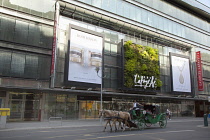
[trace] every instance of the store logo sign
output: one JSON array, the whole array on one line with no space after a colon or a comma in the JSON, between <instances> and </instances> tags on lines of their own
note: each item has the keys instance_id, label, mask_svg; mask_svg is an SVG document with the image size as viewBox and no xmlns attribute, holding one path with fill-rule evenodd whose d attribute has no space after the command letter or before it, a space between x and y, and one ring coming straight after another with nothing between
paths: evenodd
<instances>
[{"instance_id":1,"label":"store logo sign","mask_svg":"<svg viewBox=\"0 0 210 140\"><path fill-rule=\"evenodd\" d=\"M133 86L138 87L143 87L145 89L149 87L152 88L156 88L156 78L154 76L148 77L150 76L141 76L136 74L135 76L134 74L134 83L135 85Z\"/></svg>"}]
</instances>

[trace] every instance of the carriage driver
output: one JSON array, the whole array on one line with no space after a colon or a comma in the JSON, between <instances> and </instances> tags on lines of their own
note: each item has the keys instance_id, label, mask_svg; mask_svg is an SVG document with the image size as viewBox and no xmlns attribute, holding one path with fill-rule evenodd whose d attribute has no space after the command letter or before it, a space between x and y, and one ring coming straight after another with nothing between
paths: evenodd
<instances>
[{"instance_id":1,"label":"carriage driver","mask_svg":"<svg viewBox=\"0 0 210 140\"><path fill-rule=\"evenodd\" d=\"M142 109L142 105L140 104L135 100L135 102L133 104L133 110L138 110Z\"/></svg>"}]
</instances>

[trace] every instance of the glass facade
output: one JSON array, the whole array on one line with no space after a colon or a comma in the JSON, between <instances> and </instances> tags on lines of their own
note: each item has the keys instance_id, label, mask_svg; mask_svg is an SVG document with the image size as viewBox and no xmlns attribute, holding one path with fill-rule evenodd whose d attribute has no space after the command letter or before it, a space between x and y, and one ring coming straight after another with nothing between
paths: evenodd
<instances>
[{"instance_id":1,"label":"glass facade","mask_svg":"<svg viewBox=\"0 0 210 140\"><path fill-rule=\"evenodd\" d=\"M169 57L169 52L173 53L177 53L182 55L189 56L191 55L189 50L183 49L182 50L179 46L171 45L165 45L159 44L154 41L154 42L150 41L149 39L147 40L124 34L107 29L82 22L62 17L60 20L61 34L59 38L58 50L62 50L63 50L63 46L67 48L67 44L64 43L67 42L68 28L69 24L78 25L82 27L87 29L91 29L94 31L101 33L105 36L104 49L104 61L105 73L106 77L104 79L104 83L103 87L107 89L112 89L112 90L121 88L122 84L120 81L119 73L122 69L122 54L121 50L122 50L121 40L132 40L134 44L135 43L142 45L148 45L159 50L159 56L161 72L161 79L163 83L163 85L161 88L161 92L166 93L170 93L171 91L171 81ZM61 57L64 55L65 51L61 52L62 51L59 51L58 61L63 64L65 60ZM64 69L60 71L61 67L59 67L59 73L56 74L64 76ZM56 81L61 83L63 81ZM63 36L64 33L67 36ZM62 77L61 80L63 79Z\"/></svg>"},{"instance_id":2,"label":"glass facade","mask_svg":"<svg viewBox=\"0 0 210 140\"><path fill-rule=\"evenodd\" d=\"M49 75L50 67L51 57L48 56L35 54L31 53L27 53L19 51L15 51L9 50L11 51L4 49L0 49L0 65L5 67L0 67L0 76L15 77L22 78L26 78L44 80L49 80L49 79L50 73Z\"/></svg>"},{"instance_id":3,"label":"glass facade","mask_svg":"<svg viewBox=\"0 0 210 140\"><path fill-rule=\"evenodd\" d=\"M41 24L37 24L34 22L32 22L15 18L16 17L12 17L0 16L0 36L1 40L18 43L22 44L27 45L51 49L52 45L53 28L49 26Z\"/></svg>"},{"instance_id":4,"label":"glass facade","mask_svg":"<svg viewBox=\"0 0 210 140\"><path fill-rule=\"evenodd\" d=\"M83 100L78 98L79 95L83 95L90 91L77 89L77 94L68 87L64 87L66 61L69 42L69 25L73 25L102 34L104 37L103 69L104 68L103 91L108 93L105 95L113 100L103 101L103 108L124 111L128 111L131 107L134 99L138 98L138 102L145 104L154 104L160 107L160 112L165 112L168 107L171 110L174 117L189 116L202 116L205 111L210 107L205 97L205 100L197 98L197 102L191 97L189 98L182 93L183 99L172 93L172 82L170 60L169 54L173 53L189 57L193 91L192 95L196 94L207 97L210 96L210 62L209 58L210 54L209 44L210 28L209 23L205 18L188 11L182 7L178 7L165 1L159 0L80 0L73 1L69 0L57 1L61 3L69 2L71 6L61 7L60 11L58 27L56 27L57 34L54 31L54 24L55 4L56 0L37 0L33 1L19 0L0 0L0 76L0 92L0 107L7 107L11 108L11 115L8 119L12 121L19 120L49 120L50 117L61 117L65 120L76 119L87 119L98 118L98 111L100 108L100 101L97 99L92 99ZM160 76L163 84L159 91L152 94L148 95L147 91L143 93L135 92L139 97L130 96L132 93L125 91L121 91L123 84L123 41L131 40L134 43L158 49L159 53ZM201 51L204 87L204 91L197 91L197 81L195 55L196 51ZM50 71L52 55L52 47L56 46L55 61L55 85L52 89L50 86ZM99 89L97 89L97 93L91 96L99 97ZM120 96L115 93L123 94L125 92L126 96ZM106 91L111 91L116 94L109 93ZM57 44L52 44L55 39ZM43 87L40 85L45 82ZM22 79L22 82L17 81Z\"/></svg>"},{"instance_id":5,"label":"glass facade","mask_svg":"<svg viewBox=\"0 0 210 140\"><path fill-rule=\"evenodd\" d=\"M17 0L0 0L0 5L7 8L17 11L18 11L32 15L40 17L49 19L53 19L54 17L54 6L55 0L38 0L31 2L33 1ZM41 3L41 7L40 5Z\"/></svg>"},{"instance_id":6,"label":"glass facade","mask_svg":"<svg viewBox=\"0 0 210 140\"><path fill-rule=\"evenodd\" d=\"M200 44L206 45L207 47L210 42L208 39L210 30L209 23L206 21L187 12L166 2L157 0L152 0L148 1L142 0L135 0L138 2L134 2L130 1L129 4L127 1L117 0L96 0L98 1L92 0L88 1L84 0L80 0L80 1L91 5L118 15L129 19L152 27L176 36L190 40L192 40ZM146 9L144 5L151 7Z\"/></svg>"},{"instance_id":7,"label":"glass facade","mask_svg":"<svg viewBox=\"0 0 210 140\"><path fill-rule=\"evenodd\" d=\"M45 98L44 113L44 117L45 119L49 119L51 117L62 117L64 119L74 119L78 118L78 103L75 95L61 94L45 94Z\"/></svg>"}]
</instances>

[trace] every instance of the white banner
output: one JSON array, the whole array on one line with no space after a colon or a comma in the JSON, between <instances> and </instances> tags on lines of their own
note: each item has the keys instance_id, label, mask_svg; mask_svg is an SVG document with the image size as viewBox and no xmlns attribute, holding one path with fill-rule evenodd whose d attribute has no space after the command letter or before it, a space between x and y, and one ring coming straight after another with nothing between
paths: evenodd
<instances>
[{"instance_id":1,"label":"white banner","mask_svg":"<svg viewBox=\"0 0 210 140\"><path fill-rule=\"evenodd\" d=\"M172 73L173 83L173 91L180 92L191 92L191 79L190 74L189 59L181 57L175 56L171 56Z\"/></svg>"},{"instance_id":2,"label":"white banner","mask_svg":"<svg viewBox=\"0 0 210 140\"><path fill-rule=\"evenodd\" d=\"M71 29L70 34L70 41L69 62L68 77L68 81L84 82L87 83L101 84L101 78L97 76L96 70L95 69L96 67L100 67L99 76L101 76L101 72L102 58L103 37L98 36L85 32L74 29Z\"/></svg>"}]
</instances>

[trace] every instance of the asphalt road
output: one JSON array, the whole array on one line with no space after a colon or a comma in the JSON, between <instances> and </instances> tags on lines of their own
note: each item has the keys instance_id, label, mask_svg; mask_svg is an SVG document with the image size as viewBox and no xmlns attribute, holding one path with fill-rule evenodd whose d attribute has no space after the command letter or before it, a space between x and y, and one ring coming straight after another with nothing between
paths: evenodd
<instances>
[{"instance_id":1,"label":"asphalt road","mask_svg":"<svg viewBox=\"0 0 210 140\"><path fill-rule=\"evenodd\" d=\"M103 126L80 127L68 128L44 129L28 130L24 130L4 131L0 132L0 140L129 140L127 139L134 140L210 140L210 126L208 127L204 127L202 121L189 121L175 122L177 121L172 122L168 121L167 127L163 129L164 128L160 128L158 124L152 126L147 128L142 131L133 128L132 130L126 129L126 131L122 132L123 131L111 132L109 130L109 126L106 131L107 132L102 132L103 130Z\"/></svg>"}]
</instances>

